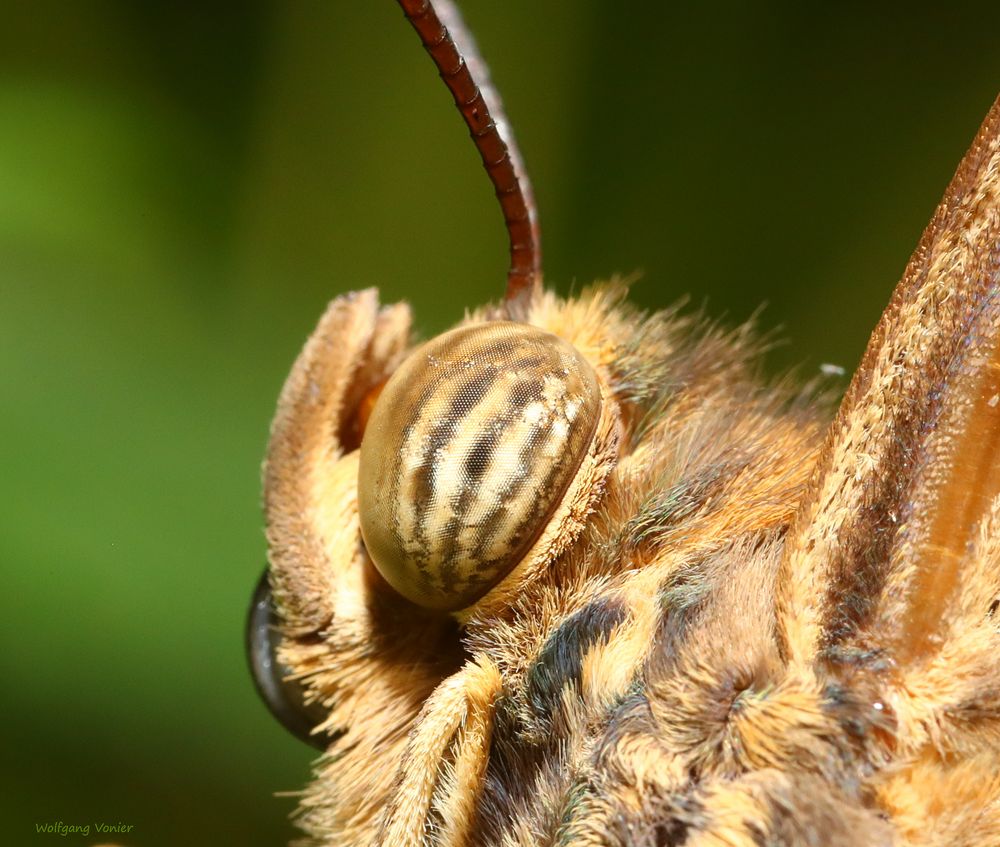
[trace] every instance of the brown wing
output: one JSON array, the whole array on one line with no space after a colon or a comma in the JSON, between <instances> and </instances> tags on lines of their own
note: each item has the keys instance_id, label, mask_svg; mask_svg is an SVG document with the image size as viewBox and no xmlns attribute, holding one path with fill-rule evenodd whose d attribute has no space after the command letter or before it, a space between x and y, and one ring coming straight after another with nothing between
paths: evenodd
<instances>
[{"instance_id":1,"label":"brown wing","mask_svg":"<svg viewBox=\"0 0 1000 847\"><path fill-rule=\"evenodd\" d=\"M906 826L924 833L918 843L993 843L1000 837L1000 786L994 776L1000 763L1000 640L994 615L1000 595L1000 239L1000 99L993 106L921 240L875 332L834 423L784 553L778 596L778 634L790 666L873 693L868 707L883 711L891 730L887 746L895 774L876 787L881 805ZM934 811L916 811L934 798Z\"/></svg>"},{"instance_id":2,"label":"brown wing","mask_svg":"<svg viewBox=\"0 0 1000 847\"><path fill-rule=\"evenodd\" d=\"M788 654L794 660L806 660L818 652L832 658L878 632L878 647L889 648L901 659L926 653L947 636L947 611L964 588L962 563L1000 488L1000 464L995 456L1000 432L1000 377L997 345L1000 328L1000 100L993 107L940 204L878 326L831 429L812 486L786 550L782 621Z\"/></svg>"}]
</instances>

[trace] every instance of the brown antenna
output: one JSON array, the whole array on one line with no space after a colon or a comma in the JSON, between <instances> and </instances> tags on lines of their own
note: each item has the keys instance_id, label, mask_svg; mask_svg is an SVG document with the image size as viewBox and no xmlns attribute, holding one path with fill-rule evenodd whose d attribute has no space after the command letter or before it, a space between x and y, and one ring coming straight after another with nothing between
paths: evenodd
<instances>
[{"instance_id":1,"label":"brown antenna","mask_svg":"<svg viewBox=\"0 0 1000 847\"><path fill-rule=\"evenodd\" d=\"M541 285L541 253L536 210L531 186L499 96L491 82L489 72L455 5L449 0L398 0L452 94L480 154L501 206L509 238L511 259L507 282L506 297L508 304L528 301Z\"/></svg>"}]
</instances>

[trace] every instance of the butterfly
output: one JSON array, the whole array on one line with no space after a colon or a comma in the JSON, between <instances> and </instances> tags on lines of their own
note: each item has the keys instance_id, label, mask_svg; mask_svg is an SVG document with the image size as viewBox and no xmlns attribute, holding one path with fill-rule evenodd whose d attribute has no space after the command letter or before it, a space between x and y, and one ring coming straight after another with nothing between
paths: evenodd
<instances>
[{"instance_id":1,"label":"butterfly","mask_svg":"<svg viewBox=\"0 0 1000 847\"><path fill-rule=\"evenodd\" d=\"M629 304L623 284L596 285L566 299L543 289L537 222L529 183L489 75L453 6L441 0L399 0L462 111L500 201L512 248L504 300L470 311L456 329L415 344L407 305L381 305L374 289L344 295L332 301L294 365L279 399L264 471L269 566L250 609L249 644L257 685L279 720L324 751L300 803L299 824L321 844L388 845L944 845L1000 843L1000 200L1000 101L994 104L926 229L831 422L816 387L763 380L756 364L764 344L750 326L730 330L679 309L647 313Z\"/></svg>"}]
</instances>

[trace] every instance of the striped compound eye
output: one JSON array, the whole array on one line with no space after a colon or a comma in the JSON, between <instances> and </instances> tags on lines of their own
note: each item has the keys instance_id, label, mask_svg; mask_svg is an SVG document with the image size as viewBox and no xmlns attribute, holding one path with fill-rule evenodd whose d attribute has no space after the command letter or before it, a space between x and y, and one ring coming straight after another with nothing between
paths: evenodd
<instances>
[{"instance_id":1,"label":"striped compound eye","mask_svg":"<svg viewBox=\"0 0 1000 847\"><path fill-rule=\"evenodd\" d=\"M370 556L385 580L405 597L422 606L439 610L457 610L469 606L493 587L523 558L545 527L588 452L600 416L601 394L594 370L568 342L533 326L510 322L493 322L452 330L423 345L404 361L380 394L366 426L360 454L359 497L361 531Z\"/></svg>"}]
</instances>

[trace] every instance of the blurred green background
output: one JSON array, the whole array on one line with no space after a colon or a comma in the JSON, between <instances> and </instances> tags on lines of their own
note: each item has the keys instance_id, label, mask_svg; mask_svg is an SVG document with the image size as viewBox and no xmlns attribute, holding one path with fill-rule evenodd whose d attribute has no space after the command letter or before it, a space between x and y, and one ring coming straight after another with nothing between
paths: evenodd
<instances>
[{"instance_id":1,"label":"blurred green background","mask_svg":"<svg viewBox=\"0 0 1000 847\"><path fill-rule=\"evenodd\" d=\"M3 3L0 41L0 537L6 605L0 617L4 760L0 798L3 843L36 843L35 823L121 821L135 826L125 845L282 844L294 800L272 796L305 784L312 753L282 732L256 701L245 667L240 636L248 597L264 561L257 479L270 416L284 375L327 300L344 290L377 284L386 300L409 299L423 333L434 333L502 290L506 244L490 191L448 96L393 2L108 3ZM881 7L871 4L603 4L512 1L467 3L466 14L502 92L534 180L542 220L548 280L562 292L615 272L644 271L634 298L652 308L685 295L736 322L767 301L763 325L786 327L771 366L852 365L959 159L1000 86L1000 4Z\"/></svg>"}]
</instances>

